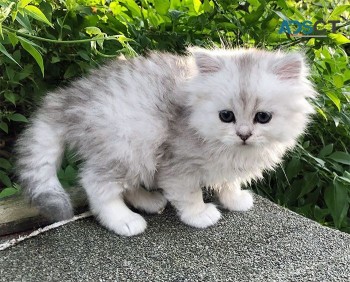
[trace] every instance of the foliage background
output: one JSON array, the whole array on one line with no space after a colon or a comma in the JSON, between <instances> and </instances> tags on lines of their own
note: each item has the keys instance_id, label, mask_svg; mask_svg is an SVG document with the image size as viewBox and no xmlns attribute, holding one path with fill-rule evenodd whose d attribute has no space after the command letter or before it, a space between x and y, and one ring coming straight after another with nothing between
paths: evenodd
<instances>
[{"instance_id":1,"label":"foliage background","mask_svg":"<svg viewBox=\"0 0 350 282\"><path fill-rule=\"evenodd\" d=\"M20 192L13 173L13 146L16 138L27 122L36 105L47 91L66 83L107 59L121 54L132 56L154 49L182 53L188 44L204 46L211 42L220 45L223 41L233 46L254 47L273 49L294 49L303 50L309 59L312 69L312 78L320 94L319 98L313 102L317 112L307 134L301 139L297 148L286 156L284 163L274 172L266 173L264 180L252 184L252 188L259 194L323 224L350 232L349 194L350 190L350 106L350 67L348 56L350 52L349 27L349 17L350 5L343 1L264 1L250 0L244 1L224 0L33 0L0 0L0 199ZM317 21L340 20L336 33L328 33L327 38L300 38L278 33L283 19ZM68 187L74 184L77 168L73 158L67 153L58 175L64 186Z\"/></svg>"}]
</instances>

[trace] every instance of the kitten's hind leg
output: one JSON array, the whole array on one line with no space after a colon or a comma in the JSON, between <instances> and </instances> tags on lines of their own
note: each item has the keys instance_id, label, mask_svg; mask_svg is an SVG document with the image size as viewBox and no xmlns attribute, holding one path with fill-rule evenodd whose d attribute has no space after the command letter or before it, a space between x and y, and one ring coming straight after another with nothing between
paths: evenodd
<instances>
[{"instance_id":1,"label":"kitten's hind leg","mask_svg":"<svg viewBox=\"0 0 350 282\"><path fill-rule=\"evenodd\" d=\"M142 233L146 228L147 224L144 218L140 215L130 210L125 203L123 199L123 192L124 188L121 183L98 179L100 177L90 169L85 169L82 173L81 182L88 195L91 210L101 224L108 229L122 236L133 236Z\"/></svg>"},{"instance_id":2,"label":"kitten's hind leg","mask_svg":"<svg viewBox=\"0 0 350 282\"><path fill-rule=\"evenodd\" d=\"M162 179L159 184L163 188L165 196L177 210L180 217L181 221L188 225L198 228L206 228L213 225L217 223L221 216L220 212L218 210L214 204L210 203L204 203L203 198L202 191L200 188L198 183L192 183L189 180L189 176L182 178L188 180L182 182L180 176L176 179Z\"/></svg>"},{"instance_id":3,"label":"kitten's hind leg","mask_svg":"<svg viewBox=\"0 0 350 282\"><path fill-rule=\"evenodd\" d=\"M140 187L140 188L131 189L127 190L124 192L124 196L125 200L135 208L146 212L151 214L154 213L158 213L162 212L165 207L167 203L167 201L164 196L160 192L156 191L149 191L145 189Z\"/></svg>"},{"instance_id":4,"label":"kitten's hind leg","mask_svg":"<svg viewBox=\"0 0 350 282\"><path fill-rule=\"evenodd\" d=\"M225 184L219 189L218 194L219 200L223 206L225 208L231 211L246 211L252 208L253 206L253 198L250 192L246 190L241 190L239 183L236 183L232 184Z\"/></svg>"}]
</instances>

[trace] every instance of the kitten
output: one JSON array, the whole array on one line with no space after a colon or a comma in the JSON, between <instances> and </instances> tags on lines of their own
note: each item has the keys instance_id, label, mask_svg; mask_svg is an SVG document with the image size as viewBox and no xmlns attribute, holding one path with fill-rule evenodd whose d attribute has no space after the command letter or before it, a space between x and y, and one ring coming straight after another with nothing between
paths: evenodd
<instances>
[{"instance_id":1,"label":"kitten","mask_svg":"<svg viewBox=\"0 0 350 282\"><path fill-rule=\"evenodd\" d=\"M63 220L73 216L73 210L68 196L57 179L56 172L66 145L74 150L84 162L80 171L80 183L87 193L91 210L102 225L120 235L131 236L144 232L147 223L142 216L130 210L126 204L149 213L156 213L163 209L168 201L175 207L182 221L190 226L205 228L214 224L220 219L220 213L214 204L203 202L201 187L206 186L215 190L223 207L232 211L246 211L254 205L250 192L240 189L241 184L260 177L264 170L271 169L280 162L284 153L295 145L297 137L304 131L313 109L306 98L314 97L316 93L307 78L307 68L301 55L297 53L270 52L253 49L211 50L192 48L186 57L154 52L147 57L113 61L84 78L75 81L71 86L49 93L17 143L19 179L28 196L43 214L55 220ZM160 187L163 192L153 190Z\"/></svg>"}]
</instances>

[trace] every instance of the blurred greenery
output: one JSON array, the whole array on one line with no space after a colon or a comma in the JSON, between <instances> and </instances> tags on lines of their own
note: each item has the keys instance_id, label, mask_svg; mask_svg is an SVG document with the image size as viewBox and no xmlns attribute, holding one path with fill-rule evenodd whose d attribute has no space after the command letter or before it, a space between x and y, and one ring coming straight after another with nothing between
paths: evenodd
<instances>
[{"instance_id":1,"label":"blurred greenery","mask_svg":"<svg viewBox=\"0 0 350 282\"><path fill-rule=\"evenodd\" d=\"M350 232L349 192L350 188L350 106L350 66L348 56L350 52L349 27L350 6L347 1L264 1L250 0L244 1L224 0L145 0L0 0L0 186L0 199L20 192L13 174L13 144L42 96L49 90L66 83L109 58L121 55L134 56L154 49L182 53L187 45L206 46L212 44L223 44L235 47L254 47L270 49L302 50L307 56L311 64L313 81L320 94L319 98L313 102L317 112L313 122L295 150L287 155L284 162L276 171L266 173L264 180L250 185L257 193L325 225ZM283 20L310 21L314 23L318 20L324 21L339 20L335 33L331 33L331 24L326 24L319 26L327 30L326 38L305 38L279 32ZM58 175L64 186L74 185L77 167L73 158L67 153ZM295 32L296 25L289 26Z\"/></svg>"}]
</instances>

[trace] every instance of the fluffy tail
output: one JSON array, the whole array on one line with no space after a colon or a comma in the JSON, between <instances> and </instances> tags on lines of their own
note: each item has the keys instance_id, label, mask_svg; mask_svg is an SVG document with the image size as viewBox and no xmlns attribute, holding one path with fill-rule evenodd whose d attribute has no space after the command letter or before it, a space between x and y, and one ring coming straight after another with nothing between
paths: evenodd
<instances>
[{"instance_id":1,"label":"fluffy tail","mask_svg":"<svg viewBox=\"0 0 350 282\"><path fill-rule=\"evenodd\" d=\"M64 149L63 130L63 125L54 120L50 116L43 113L39 113L33 120L31 126L26 129L18 140L16 149L17 153L17 172L21 184L25 192L32 204L39 208L41 214L54 221L67 219L73 217L73 209L68 195L62 187L57 177L57 170L60 164Z\"/></svg>"}]
</instances>

